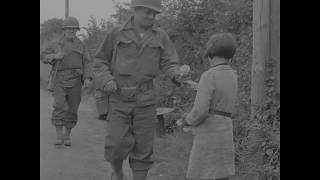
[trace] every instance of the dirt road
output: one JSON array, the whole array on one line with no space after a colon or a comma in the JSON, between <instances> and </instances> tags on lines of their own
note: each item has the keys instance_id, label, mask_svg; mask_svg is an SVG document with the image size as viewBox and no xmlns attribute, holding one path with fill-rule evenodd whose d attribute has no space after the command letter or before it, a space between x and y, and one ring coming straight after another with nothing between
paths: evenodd
<instances>
[{"instance_id":1,"label":"dirt road","mask_svg":"<svg viewBox=\"0 0 320 180\"><path fill-rule=\"evenodd\" d=\"M101 121L96 119L97 116L94 107L94 99L87 97L83 99L79 109L79 120L77 125L74 129L71 136L72 142L72 147L68 149L55 149L53 145L55 140L55 130L50 121L53 100L50 94L46 91L40 89L40 180L106 180L110 179L111 168L107 162L103 159L104 148L103 150L105 133L105 121ZM127 161L124 165L124 171L128 179L132 179L130 170Z\"/></svg>"}]
</instances>

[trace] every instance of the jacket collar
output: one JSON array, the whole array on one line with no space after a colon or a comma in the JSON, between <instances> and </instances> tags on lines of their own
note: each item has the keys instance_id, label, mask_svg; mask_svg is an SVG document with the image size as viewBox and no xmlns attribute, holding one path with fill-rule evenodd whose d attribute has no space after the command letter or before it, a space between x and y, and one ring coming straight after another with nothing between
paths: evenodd
<instances>
[{"instance_id":1,"label":"jacket collar","mask_svg":"<svg viewBox=\"0 0 320 180\"><path fill-rule=\"evenodd\" d=\"M125 23L121 28L120 30L131 30L129 29L133 30L134 28L134 16L132 15ZM154 23L151 29L155 31L157 31L157 29L159 25L156 23Z\"/></svg>"},{"instance_id":2,"label":"jacket collar","mask_svg":"<svg viewBox=\"0 0 320 180\"><path fill-rule=\"evenodd\" d=\"M232 70L232 69L229 64L225 62L220 62L222 63L213 64L215 65L211 66L212 69L219 70Z\"/></svg>"}]
</instances>

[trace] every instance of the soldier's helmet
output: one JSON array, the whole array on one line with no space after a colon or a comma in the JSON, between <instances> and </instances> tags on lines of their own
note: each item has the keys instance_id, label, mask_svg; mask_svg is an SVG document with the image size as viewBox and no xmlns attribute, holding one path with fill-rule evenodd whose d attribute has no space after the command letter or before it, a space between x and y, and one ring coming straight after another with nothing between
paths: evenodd
<instances>
[{"instance_id":1,"label":"soldier's helmet","mask_svg":"<svg viewBox=\"0 0 320 180\"><path fill-rule=\"evenodd\" d=\"M161 0L131 0L131 6L132 8L137 7L146 7L154 10L159 13L161 12L162 5L161 4Z\"/></svg>"},{"instance_id":2,"label":"soldier's helmet","mask_svg":"<svg viewBox=\"0 0 320 180\"><path fill-rule=\"evenodd\" d=\"M207 43L206 48L204 55L205 58L209 57L212 58L215 56L216 56L228 59L232 58L234 55L237 47L236 42L232 35L229 33L217 33L219 34L215 34L210 37Z\"/></svg>"},{"instance_id":3,"label":"soldier's helmet","mask_svg":"<svg viewBox=\"0 0 320 180\"><path fill-rule=\"evenodd\" d=\"M79 23L77 19L77 18L70 16L68 17L64 20L62 29L72 28L80 30Z\"/></svg>"}]
</instances>

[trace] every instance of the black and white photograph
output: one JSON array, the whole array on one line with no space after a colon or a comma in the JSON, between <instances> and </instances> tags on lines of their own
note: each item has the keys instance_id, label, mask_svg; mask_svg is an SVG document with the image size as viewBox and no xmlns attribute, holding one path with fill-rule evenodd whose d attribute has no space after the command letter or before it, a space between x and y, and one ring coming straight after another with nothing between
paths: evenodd
<instances>
[{"instance_id":1,"label":"black and white photograph","mask_svg":"<svg viewBox=\"0 0 320 180\"><path fill-rule=\"evenodd\" d=\"M280 180L280 0L40 0L40 180Z\"/></svg>"}]
</instances>

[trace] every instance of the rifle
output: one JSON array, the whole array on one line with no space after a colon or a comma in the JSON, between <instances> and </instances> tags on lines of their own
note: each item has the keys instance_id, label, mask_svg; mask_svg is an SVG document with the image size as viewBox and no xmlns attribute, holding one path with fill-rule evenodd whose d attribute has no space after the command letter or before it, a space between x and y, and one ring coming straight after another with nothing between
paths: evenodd
<instances>
[{"instance_id":1,"label":"rifle","mask_svg":"<svg viewBox=\"0 0 320 180\"><path fill-rule=\"evenodd\" d=\"M64 55L64 52L61 47L59 43L60 42L55 42L54 41L53 46L55 50L53 51L60 53L62 52L63 55L59 57L60 60L57 61L54 67L56 68L54 70L52 75L52 71L51 70L49 82L47 87L48 91L53 92L53 90L55 83L56 75L60 65L61 61L61 57L62 59Z\"/></svg>"},{"instance_id":2,"label":"rifle","mask_svg":"<svg viewBox=\"0 0 320 180\"><path fill-rule=\"evenodd\" d=\"M55 66L55 70L54 68L53 75L51 70L49 82L47 87L48 91L53 92L53 90L55 82L56 75L60 64L60 62L59 60Z\"/></svg>"}]
</instances>

